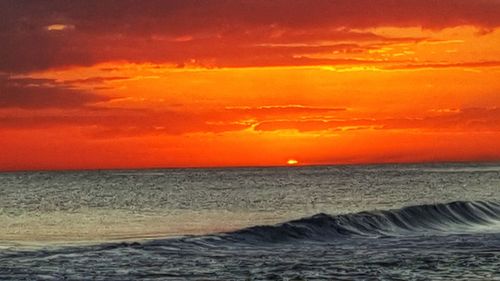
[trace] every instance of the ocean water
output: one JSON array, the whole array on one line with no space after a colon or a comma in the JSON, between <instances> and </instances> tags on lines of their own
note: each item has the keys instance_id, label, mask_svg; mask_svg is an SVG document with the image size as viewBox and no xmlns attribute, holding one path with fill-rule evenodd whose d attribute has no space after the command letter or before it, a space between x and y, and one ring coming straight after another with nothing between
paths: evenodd
<instances>
[{"instance_id":1,"label":"ocean water","mask_svg":"<svg viewBox=\"0 0 500 281\"><path fill-rule=\"evenodd\" d=\"M0 280L500 280L500 164L440 164L207 169L179 169L0 173Z\"/></svg>"}]
</instances>

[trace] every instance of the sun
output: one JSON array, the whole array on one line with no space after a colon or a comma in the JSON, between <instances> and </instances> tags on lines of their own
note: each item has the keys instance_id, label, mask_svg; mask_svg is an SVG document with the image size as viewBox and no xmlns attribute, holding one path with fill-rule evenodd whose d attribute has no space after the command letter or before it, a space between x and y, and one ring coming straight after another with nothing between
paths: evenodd
<instances>
[{"instance_id":1,"label":"sun","mask_svg":"<svg viewBox=\"0 0 500 281\"><path fill-rule=\"evenodd\" d=\"M287 162L288 165L297 165L298 163L298 161L294 159L289 159Z\"/></svg>"}]
</instances>

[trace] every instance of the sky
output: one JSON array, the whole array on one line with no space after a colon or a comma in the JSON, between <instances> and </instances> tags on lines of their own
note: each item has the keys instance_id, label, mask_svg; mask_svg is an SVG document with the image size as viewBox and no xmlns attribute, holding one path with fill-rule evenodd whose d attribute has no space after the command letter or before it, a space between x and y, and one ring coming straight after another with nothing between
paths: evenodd
<instances>
[{"instance_id":1,"label":"sky","mask_svg":"<svg viewBox=\"0 0 500 281\"><path fill-rule=\"evenodd\" d=\"M0 170L77 169L242 166L389 163L467 161L500 161L500 0L233 0L203 1L199 0L41 1L3 0L0 4Z\"/></svg>"}]
</instances>

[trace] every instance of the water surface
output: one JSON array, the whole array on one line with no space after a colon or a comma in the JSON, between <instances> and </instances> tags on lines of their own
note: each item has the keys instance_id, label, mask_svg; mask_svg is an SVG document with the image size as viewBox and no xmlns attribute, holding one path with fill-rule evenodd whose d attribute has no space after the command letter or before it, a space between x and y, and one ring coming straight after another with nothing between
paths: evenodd
<instances>
[{"instance_id":1,"label":"water surface","mask_svg":"<svg viewBox=\"0 0 500 281\"><path fill-rule=\"evenodd\" d=\"M464 280L476 279L493 280L499 276L500 260L500 164L429 164L424 165L321 166L314 167L100 171L0 173L0 239L0 279L61 279L132 280L136 279L207 280L313 280L385 278L389 280L427 279Z\"/></svg>"}]
</instances>

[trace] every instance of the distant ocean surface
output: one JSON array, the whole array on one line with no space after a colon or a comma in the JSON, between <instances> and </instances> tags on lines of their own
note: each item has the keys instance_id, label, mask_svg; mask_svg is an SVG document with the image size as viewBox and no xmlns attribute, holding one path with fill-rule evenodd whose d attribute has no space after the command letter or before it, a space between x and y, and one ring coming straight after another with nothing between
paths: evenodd
<instances>
[{"instance_id":1,"label":"distant ocean surface","mask_svg":"<svg viewBox=\"0 0 500 281\"><path fill-rule=\"evenodd\" d=\"M500 163L484 164L436 164L203 169L177 169L0 173L0 280L500 280Z\"/></svg>"}]
</instances>

